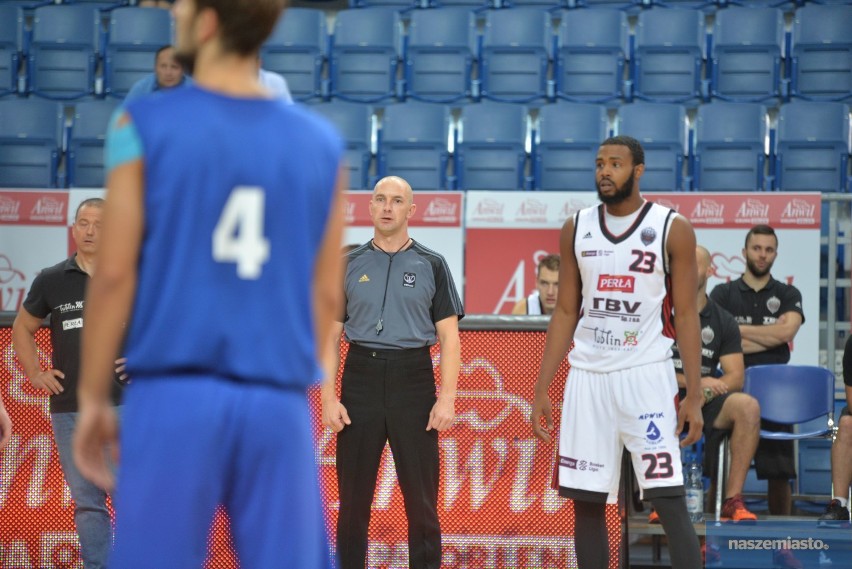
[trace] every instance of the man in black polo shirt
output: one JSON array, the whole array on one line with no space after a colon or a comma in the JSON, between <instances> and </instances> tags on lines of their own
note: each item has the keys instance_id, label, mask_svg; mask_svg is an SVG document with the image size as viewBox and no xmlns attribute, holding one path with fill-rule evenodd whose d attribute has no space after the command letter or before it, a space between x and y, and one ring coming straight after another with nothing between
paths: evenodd
<instances>
[{"instance_id":1,"label":"man in black polo shirt","mask_svg":"<svg viewBox=\"0 0 852 569\"><path fill-rule=\"evenodd\" d=\"M739 325L746 367L764 364L786 364L790 358L790 345L804 320L801 292L793 286L775 280L770 273L777 254L778 240L773 228L767 225L755 225L747 234L743 251L747 268L742 278L718 285L711 291L711 298L733 315ZM754 458L758 479L767 479L769 512L774 515L791 515L792 499L789 480L796 477L792 441L773 441L761 439ZM789 429L785 426L762 421L762 428L772 430Z\"/></svg>"},{"instance_id":2,"label":"man in black polo shirt","mask_svg":"<svg viewBox=\"0 0 852 569\"><path fill-rule=\"evenodd\" d=\"M380 460L386 441L390 443L408 520L409 567L413 569L438 569L441 565L441 537L437 509L439 474L438 432L450 428L455 416L454 405L460 362L458 323L465 313L444 257L408 237L408 221L415 212L412 189L404 179L390 175L376 183L369 207L374 226L374 239L348 253L345 280L345 315L333 331L337 340L343 332L350 346L342 374L342 395L338 402L333 384L322 386L323 424L338 432L336 461L340 503L337 531L337 554L341 569L361 569L365 567L369 520ZM441 385L437 398L429 347L439 341Z\"/></svg>"},{"instance_id":3,"label":"man in black polo shirt","mask_svg":"<svg viewBox=\"0 0 852 569\"><path fill-rule=\"evenodd\" d=\"M77 250L71 257L42 271L36 278L13 324L12 335L14 348L23 371L35 388L49 393L51 422L61 466L75 504L75 520L85 569L105 569L111 546L112 536L110 519L106 506L106 493L84 478L75 465L72 454L72 436L77 418L77 391L84 298L89 276L94 272L99 239L103 200L98 197L84 200L77 209L72 234ZM44 318L50 314L52 361L49 369L41 369L35 338ZM120 397L120 385L116 381L113 386L113 402L117 404Z\"/></svg>"}]
</instances>

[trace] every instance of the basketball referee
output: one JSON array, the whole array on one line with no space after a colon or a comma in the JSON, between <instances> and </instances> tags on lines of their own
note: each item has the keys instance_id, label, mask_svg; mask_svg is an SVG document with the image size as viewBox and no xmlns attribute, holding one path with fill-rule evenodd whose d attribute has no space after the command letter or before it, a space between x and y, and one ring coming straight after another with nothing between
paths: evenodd
<instances>
[{"instance_id":1,"label":"basketball referee","mask_svg":"<svg viewBox=\"0 0 852 569\"><path fill-rule=\"evenodd\" d=\"M341 569L364 569L366 560L368 527L379 465L386 442L391 446L408 519L409 568L415 569L438 569L441 565L441 538L437 509L439 478L438 432L452 426L460 356L458 322L465 313L444 257L408 237L408 222L416 210L410 185L400 177L389 176L376 183L369 206L374 226L374 239L348 253L345 280L345 316L333 331L338 341L342 331L350 345L342 375L342 396L338 402L333 385L323 385L323 424L338 432L336 457L340 504L337 532L337 553ZM437 397L429 346L440 342L441 387Z\"/></svg>"}]
</instances>

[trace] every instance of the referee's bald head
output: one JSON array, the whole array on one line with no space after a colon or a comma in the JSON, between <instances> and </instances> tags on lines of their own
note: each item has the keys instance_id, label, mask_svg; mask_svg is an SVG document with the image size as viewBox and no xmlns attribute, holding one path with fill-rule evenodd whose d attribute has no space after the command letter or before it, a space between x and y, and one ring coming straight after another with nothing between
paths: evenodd
<instances>
[{"instance_id":1,"label":"referee's bald head","mask_svg":"<svg viewBox=\"0 0 852 569\"><path fill-rule=\"evenodd\" d=\"M403 178L396 176L386 176L378 181L374 187L373 193L375 194L381 187L387 184L395 184L404 190L407 199L409 203L413 203L413 191L409 183Z\"/></svg>"}]
</instances>

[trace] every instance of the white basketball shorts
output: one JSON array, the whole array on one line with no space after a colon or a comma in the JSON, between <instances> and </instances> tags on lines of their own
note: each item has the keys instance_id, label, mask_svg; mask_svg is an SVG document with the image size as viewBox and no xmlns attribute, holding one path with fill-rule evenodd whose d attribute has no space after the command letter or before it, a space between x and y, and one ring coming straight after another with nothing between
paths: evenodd
<instances>
[{"instance_id":1,"label":"white basketball shorts","mask_svg":"<svg viewBox=\"0 0 852 569\"><path fill-rule=\"evenodd\" d=\"M643 497L675 496L684 494L679 438L675 435L677 424L676 398L677 387L673 363L669 360L620 371L601 373L575 368L571 368L566 382L559 439L558 480L560 494L569 498L589 501L615 503L619 485L623 446L629 451Z\"/></svg>"}]
</instances>

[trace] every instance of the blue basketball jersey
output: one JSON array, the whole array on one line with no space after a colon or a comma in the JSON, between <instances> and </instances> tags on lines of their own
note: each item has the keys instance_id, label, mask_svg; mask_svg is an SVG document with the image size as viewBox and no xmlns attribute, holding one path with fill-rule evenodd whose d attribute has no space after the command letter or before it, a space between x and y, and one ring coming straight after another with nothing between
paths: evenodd
<instances>
[{"instance_id":1,"label":"blue basketball jersey","mask_svg":"<svg viewBox=\"0 0 852 569\"><path fill-rule=\"evenodd\" d=\"M139 264L138 285L126 349L129 371L134 380L154 376L197 375L220 376L239 381L302 387L320 378L315 356L311 282L329 214L343 144L332 126L303 107L274 100L233 98L194 86L160 93L130 103L125 110L137 133L144 167L144 235Z\"/></svg>"}]
</instances>

